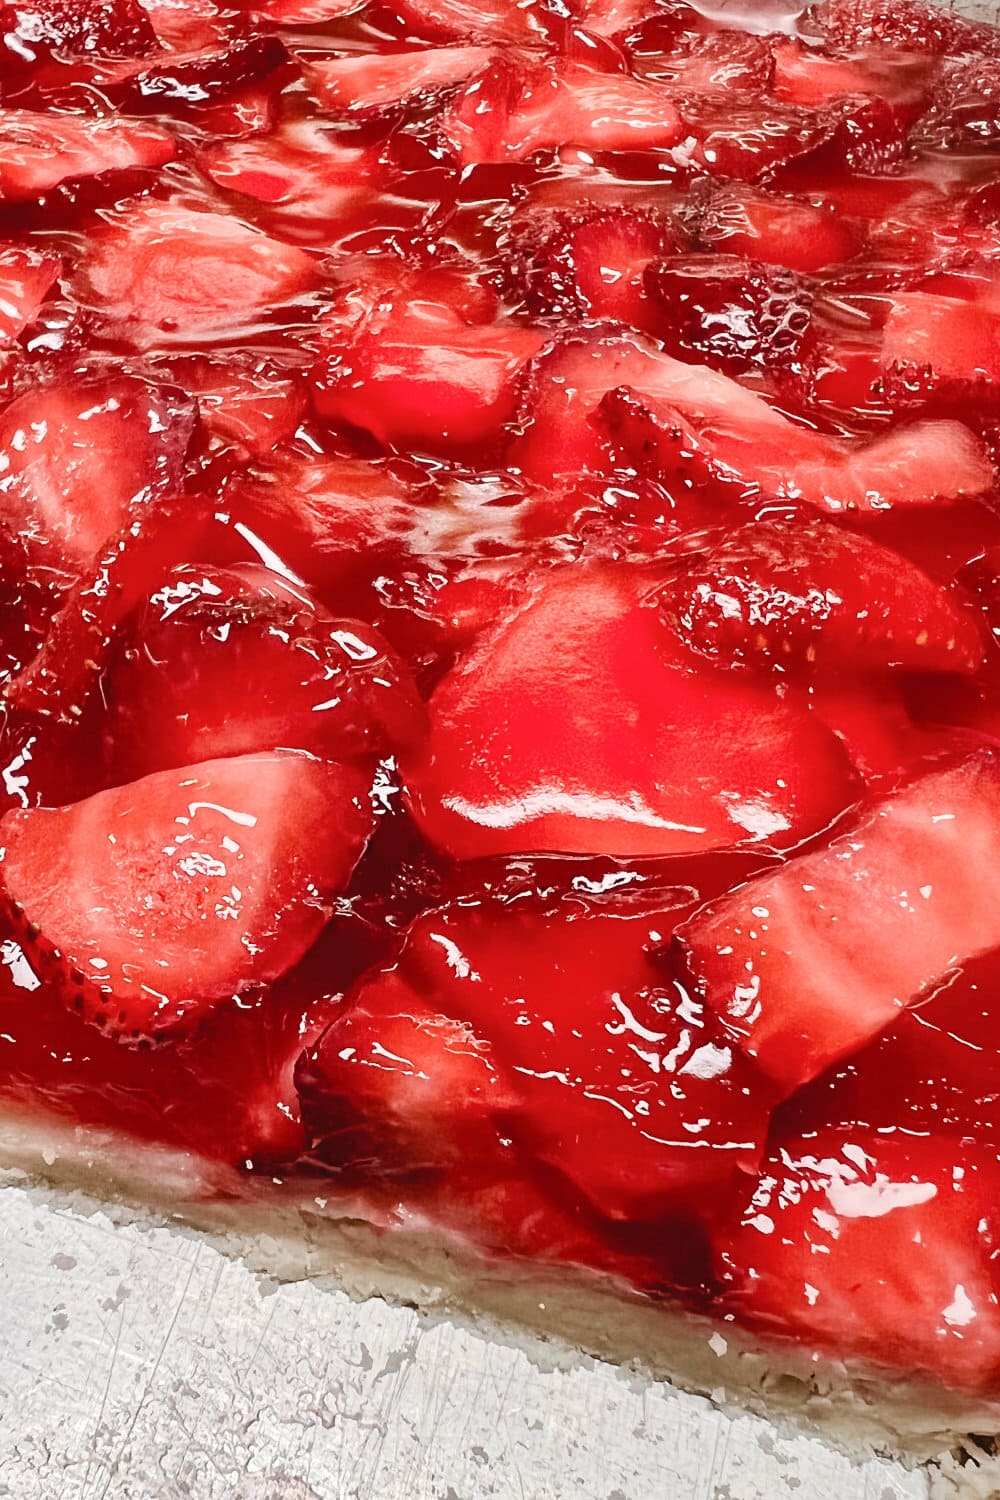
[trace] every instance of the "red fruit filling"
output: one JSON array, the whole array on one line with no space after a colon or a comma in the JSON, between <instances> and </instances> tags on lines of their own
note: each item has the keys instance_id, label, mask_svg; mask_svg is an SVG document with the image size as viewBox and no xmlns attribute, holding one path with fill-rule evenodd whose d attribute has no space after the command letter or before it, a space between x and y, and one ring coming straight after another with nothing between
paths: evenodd
<instances>
[{"instance_id":1,"label":"red fruit filling","mask_svg":"<svg viewBox=\"0 0 1000 1500\"><path fill-rule=\"evenodd\" d=\"M674 0L369 0L20 1L0 6L7 108L0 112L0 1038L0 1104L196 1153L209 1193L255 1171L386 1225L417 1215L491 1255L581 1265L818 1354L1000 1394L995 1210L1000 1134L1000 930L991 878L1000 860L1000 97L1000 32L912 0L823 0L778 32L717 22Z\"/></svg>"}]
</instances>

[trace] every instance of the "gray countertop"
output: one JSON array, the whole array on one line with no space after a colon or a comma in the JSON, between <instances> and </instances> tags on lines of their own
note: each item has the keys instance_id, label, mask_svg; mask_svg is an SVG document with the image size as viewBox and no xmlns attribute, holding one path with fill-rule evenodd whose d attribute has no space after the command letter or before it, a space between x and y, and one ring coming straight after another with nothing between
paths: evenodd
<instances>
[{"instance_id":1,"label":"gray countertop","mask_svg":"<svg viewBox=\"0 0 1000 1500\"><path fill-rule=\"evenodd\" d=\"M415 1313L304 1284L278 1285L258 1279L196 1237L164 1229L138 1229L55 1209L36 1194L11 1187L0 1191L0 1302L5 1320L0 1365L0 1495L16 1500L785 1500L928 1500L928 1479L875 1459L858 1467L816 1440L778 1436L763 1420L731 1416L664 1386L643 1386L608 1367L588 1361L571 1370L541 1370L518 1348L488 1342L462 1326L424 1323Z\"/></svg>"}]
</instances>

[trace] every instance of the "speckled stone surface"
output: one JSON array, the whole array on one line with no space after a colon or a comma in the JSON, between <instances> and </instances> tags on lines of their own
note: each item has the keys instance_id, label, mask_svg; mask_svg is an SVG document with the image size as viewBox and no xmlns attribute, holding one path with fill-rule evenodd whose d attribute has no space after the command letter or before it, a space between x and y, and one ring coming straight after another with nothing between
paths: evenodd
<instances>
[{"instance_id":1,"label":"speckled stone surface","mask_svg":"<svg viewBox=\"0 0 1000 1500\"><path fill-rule=\"evenodd\" d=\"M811 1438L778 1436L760 1419L726 1417L707 1403L661 1386L642 1388L611 1368L589 1362L571 1370L540 1370L521 1349L488 1342L463 1327L423 1324L415 1312L348 1298L307 1284L278 1286L255 1277L196 1238L167 1230L141 1230L51 1209L19 1189L0 1192L0 1301L4 1323L0 1383L0 1496L22 1500L655 1500L928 1500L928 1478L875 1459L858 1466Z\"/></svg>"}]
</instances>

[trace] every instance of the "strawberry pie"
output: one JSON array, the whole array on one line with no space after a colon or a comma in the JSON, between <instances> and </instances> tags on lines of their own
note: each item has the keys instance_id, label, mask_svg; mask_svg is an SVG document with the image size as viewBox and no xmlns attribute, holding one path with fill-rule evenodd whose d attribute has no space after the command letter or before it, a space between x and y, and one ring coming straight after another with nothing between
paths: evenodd
<instances>
[{"instance_id":1,"label":"strawberry pie","mask_svg":"<svg viewBox=\"0 0 1000 1500\"><path fill-rule=\"evenodd\" d=\"M1000 1422L1000 30L907 0L821 0L792 23L759 5L748 30L676 0L10 0L0 5L0 1165L61 1187L183 1219L278 1271L333 1272L347 1287L503 1320L686 1383L815 1417L846 1411L914 1453Z\"/></svg>"}]
</instances>

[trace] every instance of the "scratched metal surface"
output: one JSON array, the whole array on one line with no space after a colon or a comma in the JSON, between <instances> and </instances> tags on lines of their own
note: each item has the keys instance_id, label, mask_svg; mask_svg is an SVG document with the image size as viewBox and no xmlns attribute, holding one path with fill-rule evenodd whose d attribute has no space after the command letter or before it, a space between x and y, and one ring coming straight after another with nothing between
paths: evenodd
<instances>
[{"instance_id":1,"label":"scratched metal surface","mask_svg":"<svg viewBox=\"0 0 1000 1500\"><path fill-rule=\"evenodd\" d=\"M588 1361L571 1370L542 1371L520 1350L484 1340L465 1327L423 1324L416 1313L301 1284L278 1286L261 1280L194 1237L170 1231L121 1227L47 1206L17 1188L0 1189L0 1496L16 1500L933 1500L938 1493L971 1494L971 1481L942 1481L879 1459L856 1465L815 1439L778 1435L764 1420L723 1414L708 1403L661 1385L640 1386L609 1367ZM703 0L705 10L790 13L795 0ZM999 19L1000 0L957 0L954 9Z\"/></svg>"}]
</instances>

